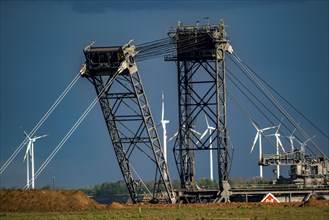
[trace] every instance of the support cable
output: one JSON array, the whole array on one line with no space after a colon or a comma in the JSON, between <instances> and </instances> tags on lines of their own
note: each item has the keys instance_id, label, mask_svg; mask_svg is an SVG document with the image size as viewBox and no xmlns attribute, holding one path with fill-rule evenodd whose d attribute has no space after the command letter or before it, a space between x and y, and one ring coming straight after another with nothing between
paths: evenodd
<instances>
[{"instance_id":1,"label":"support cable","mask_svg":"<svg viewBox=\"0 0 329 220\"><path fill-rule=\"evenodd\" d=\"M78 80L80 78L80 74L79 72L66 88L53 104L40 120L37 124L29 134L30 137L32 137L42 125L62 100L75 84ZM0 171L0 176L4 171L9 165L12 161L22 149L24 146L24 145L28 139L28 137L25 137L25 139L23 141L19 146L4 164L1 168Z\"/></svg>"},{"instance_id":2,"label":"support cable","mask_svg":"<svg viewBox=\"0 0 329 220\"><path fill-rule=\"evenodd\" d=\"M129 162L129 165L132 169L141 182L142 183L149 194L150 195L152 196L152 194L149 189L143 181L142 179L133 167Z\"/></svg>"},{"instance_id":3,"label":"support cable","mask_svg":"<svg viewBox=\"0 0 329 220\"><path fill-rule=\"evenodd\" d=\"M251 123L253 123L258 127L260 127L257 123L252 117L242 106L236 99L233 95L231 95L226 89L226 92L228 96L239 109ZM272 146L276 148L275 143L265 135L264 137L270 142Z\"/></svg>"},{"instance_id":4,"label":"support cable","mask_svg":"<svg viewBox=\"0 0 329 220\"><path fill-rule=\"evenodd\" d=\"M241 65L239 66L233 59L233 61L239 68L247 77L259 90L261 92L262 92L265 97L282 113L288 120L292 125L296 127L293 122L295 121L292 118L286 111L277 101L266 89L259 81L255 80L254 76L248 71L248 68L246 71L246 67L244 67L236 58L236 61ZM308 149L312 152L311 153L315 155L315 153L310 148ZM284 125L290 132L292 131L286 127L288 126ZM281 108L280 109L277 105L277 103L279 104ZM296 125L299 126L299 124ZM315 143L313 142L312 142L313 144Z\"/></svg>"},{"instance_id":5,"label":"support cable","mask_svg":"<svg viewBox=\"0 0 329 220\"><path fill-rule=\"evenodd\" d=\"M271 121L268 117L257 105L241 88L240 86L235 83L235 81L239 82L239 83L253 98L257 100L261 106L262 106L269 112L270 112L273 117L279 121L281 120L260 100L234 75L230 70L226 69L228 73L230 73L231 74L226 76L228 77L228 78L237 88L253 105L270 123L270 124L274 125L275 123ZM291 131L286 124L281 121L281 125L283 125L287 130L291 132ZM234 77L234 80L232 80L230 76L230 75L232 76Z\"/></svg>"},{"instance_id":6,"label":"support cable","mask_svg":"<svg viewBox=\"0 0 329 220\"><path fill-rule=\"evenodd\" d=\"M261 81L265 84L274 92L283 100L301 116L314 127L314 128L328 139L329 139L329 136L325 133L310 120L301 112L287 100L271 86L263 79L250 67L246 64L245 64Z\"/></svg>"},{"instance_id":7,"label":"support cable","mask_svg":"<svg viewBox=\"0 0 329 220\"><path fill-rule=\"evenodd\" d=\"M142 61L158 57L165 55L171 54L177 50L176 45L170 38L169 38L157 41L153 41L154 43L137 45L138 50L139 52L136 57L137 61ZM183 38L180 38L179 45L179 51L182 53L198 50L203 48L206 46L207 42L201 35L200 37L196 37L197 42L191 42L191 38L187 37Z\"/></svg>"},{"instance_id":8,"label":"support cable","mask_svg":"<svg viewBox=\"0 0 329 220\"><path fill-rule=\"evenodd\" d=\"M68 132L60 142L53 151L39 168L36 173L35 176L35 180L49 163L53 158L66 142L85 118L88 114L91 111L98 101L104 94L109 88L112 84L115 79L119 74L119 71L113 75L113 76L107 83L106 85L99 94L92 102L85 111L80 117L77 121ZM25 189L27 188L27 184L24 188Z\"/></svg>"},{"instance_id":9,"label":"support cable","mask_svg":"<svg viewBox=\"0 0 329 220\"><path fill-rule=\"evenodd\" d=\"M234 80L233 81L229 75L227 75L228 79L236 86L241 93L242 94L252 103L255 107L270 123L270 124L274 125L274 124L262 110L257 106L255 102L253 102L249 96L244 92L242 91L241 87L236 84ZM240 83L244 89L256 99L260 104L274 116L275 116L273 112L268 109L268 107L267 107L247 88L242 84L240 80L235 77L228 69L226 69L228 73L233 76L236 81Z\"/></svg>"},{"instance_id":10,"label":"support cable","mask_svg":"<svg viewBox=\"0 0 329 220\"><path fill-rule=\"evenodd\" d=\"M227 69L228 73L235 79L233 81L229 75L228 77L229 79L241 92L258 110L270 123L274 125L275 123L268 118L266 114L257 107L256 103L255 103L249 98L245 92L243 92L241 88L242 87L256 100L257 100L257 102L273 116L276 120L281 121L281 124L290 132L292 132L292 131L283 121L282 123L281 119L276 116L273 111L270 110L260 99L256 97L256 95L252 93L252 91L245 86L231 71ZM241 87L239 86L235 83L235 81L239 83L241 86ZM242 71L241 67L238 66L238 68Z\"/></svg>"},{"instance_id":11,"label":"support cable","mask_svg":"<svg viewBox=\"0 0 329 220\"><path fill-rule=\"evenodd\" d=\"M308 139L310 138L307 134L290 115L275 98L258 79L253 73L244 63L234 52L232 55L245 71L243 71L247 76L255 85L270 101L288 120L293 126L297 128L300 133L304 136L304 138ZM312 139L310 140L318 151L327 159L329 159L327 157ZM308 146L309 150L312 150L309 148ZM249 78L251 77L252 79Z\"/></svg>"}]
</instances>

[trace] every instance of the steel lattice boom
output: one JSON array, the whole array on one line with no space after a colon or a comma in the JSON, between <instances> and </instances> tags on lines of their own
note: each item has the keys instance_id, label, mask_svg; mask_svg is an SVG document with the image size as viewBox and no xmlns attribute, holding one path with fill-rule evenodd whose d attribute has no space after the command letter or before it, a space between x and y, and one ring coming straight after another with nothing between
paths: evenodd
<instances>
[{"instance_id":1,"label":"steel lattice boom","mask_svg":"<svg viewBox=\"0 0 329 220\"><path fill-rule=\"evenodd\" d=\"M137 167L132 166L139 163L143 155L143 161L148 161L150 165L155 168L154 184L151 201L155 202L162 201L172 203L176 203L175 194L173 189L156 128L139 73L134 58L137 53L136 46L130 46L131 42L121 47L92 47L93 43L84 49L85 59L85 69L81 75L88 78L95 88L98 96L109 80L115 77L113 84L99 99L100 104L107 127L121 171L133 202L136 203L141 201L141 194L148 190L137 172Z\"/></svg>"}]
</instances>

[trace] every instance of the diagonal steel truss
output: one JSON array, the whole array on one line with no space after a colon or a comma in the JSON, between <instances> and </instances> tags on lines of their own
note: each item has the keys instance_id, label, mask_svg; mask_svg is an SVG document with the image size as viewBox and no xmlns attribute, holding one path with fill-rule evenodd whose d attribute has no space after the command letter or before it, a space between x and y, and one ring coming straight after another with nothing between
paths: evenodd
<instances>
[{"instance_id":1,"label":"diagonal steel truss","mask_svg":"<svg viewBox=\"0 0 329 220\"><path fill-rule=\"evenodd\" d=\"M119 48L97 48L87 47L84 51L86 58L86 70L83 76L88 78L95 88L98 96L106 88L106 84L109 80L113 80L114 72L119 71L120 73L114 80L112 86L105 91L104 95L99 98L100 105L119 165L131 197L133 202L137 203L142 201L142 194L149 190L144 183L140 174L151 168L155 170L151 200L153 202L166 201L164 202L175 203L175 194L171 183L169 174L157 132L141 79L134 58L136 53L135 47L128 44ZM150 167L139 167L141 161ZM140 173L135 170L144 170Z\"/></svg>"}]
</instances>

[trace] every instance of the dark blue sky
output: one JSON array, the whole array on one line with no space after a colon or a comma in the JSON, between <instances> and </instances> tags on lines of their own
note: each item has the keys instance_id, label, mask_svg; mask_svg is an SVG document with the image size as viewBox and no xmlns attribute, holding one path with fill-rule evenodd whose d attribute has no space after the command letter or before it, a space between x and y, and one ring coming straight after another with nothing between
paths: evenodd
<instances>
[{"instance_id":1,"label":"dark blue sky","mask_svg":"<svg viewBox=\"0 0 329 220\"><path fill-rule=\"evenodd\" d=\"M217 24L222 17L225 21L231 42L236 53L261 76L328 135L328 65L328 1L320 1L161 1L157 3L153 1L74 1L70 2L56 1L1 1L0 67L1 79L1 167L24 138L19 126L30 132L36 124L78 72L84 60L82 49L94 39L97 46L114 45L122 45L134 37L136 45L166 37L170 27L176 27L178 19L185 25L194 25L197 20L205 25L204 17L209 17L212 24ZM69 188L84 187L109 180L114 181L122 178L105 125L100 109L97 105L43 172L37 180L37 186L43 186L51 183L52 176L56 176L56 185ZM93 86L86 79L80 79L68 95L35 135L51 134L36 143L36 169L40 166L95 97ZM170 122L168 129L169 136L177 131L177 89L175 64L161 58L137 63L152 110L155 121L160 121L161 101L161 91L165 92L166 108L166 117ZM249 152L255 133L254 128L234 106L229 106L228 121L231 139L235 147L234 161L231 172L231 177L252 177L258 175L257 150L250 157ZM21 187L25 185L26 171L23 161L24 149L0 177L2 187ZM207 157L203 156L197 168L197 178L209 176ZM171 149L173 145L169 144L169 167L172 178L178 178ZM318 134L320 147L328 154L328 140L323 139ZM270 178L274 177L272 168L264 168L264 174ZM316 134L305 122L305 129L310 131L310 135ZM146 169L145 179L151 179L153 174L149 176ZM261 126L269 125L260 121ZM287 140L283 142L289 147ZM232 93L236 92L232 86Z\"/></svg>"}]
</instances>

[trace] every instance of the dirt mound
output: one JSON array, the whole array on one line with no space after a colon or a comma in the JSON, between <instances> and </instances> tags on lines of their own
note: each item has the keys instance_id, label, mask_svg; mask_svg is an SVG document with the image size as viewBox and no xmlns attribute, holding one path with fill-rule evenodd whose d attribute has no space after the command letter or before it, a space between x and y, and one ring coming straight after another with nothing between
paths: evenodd
<instances>
[{"instance_id":1,"label":"dirt mound","mask_svg":"<svg viewBox=\"0 0 329 220\"><path fill-rule=\"evenodd\" d=\"M310 207L328 207L329 209L329 200L320 200L313 198L311 198L301 206Z\"/></svg>"},{"instance_id":2,"label":"dirt mound","mask_svg":"<svg viewBox=\"0 0 329 220\"><path fill-rule=\"evenodd\" d=\"M114 209L124 208L125 206L117 202L112 202L111 204L107 205L107 208Z\"/></svg>"},{"instance_id":3,"label":"dirt mound","mask_svg":"<svg viewBox=\"0 0 329 220\"><path fill-rule=\"evenodd\" d=\"M0 211L11 211L15 212L24 211L69 211L90 210L99 209L100 205L80 191L74 190L0 190Z\"/></svg>"},{"instance_id":4,"label":"dirt mound","mask_svg":"<svg viewBox=\"0 0 329 220\"><path fill-rule=\"evenodd\" d=\"M240 202L226 203L193 204L123 204L116 202L106 205L100 205L80 191L74 190L0 190L0 211L9 212L39 211L74 211L89 210L104 209L102 210L111 209L140 208L173 208L186 207L190 208L199 207L244 207L248 208L257 207L293 207L325 207L329 208L329 200L319 200L312 198L308 201L304 203L303 202L271 204L259 203L244 203Z\"/></svg>"}]
</instances>

